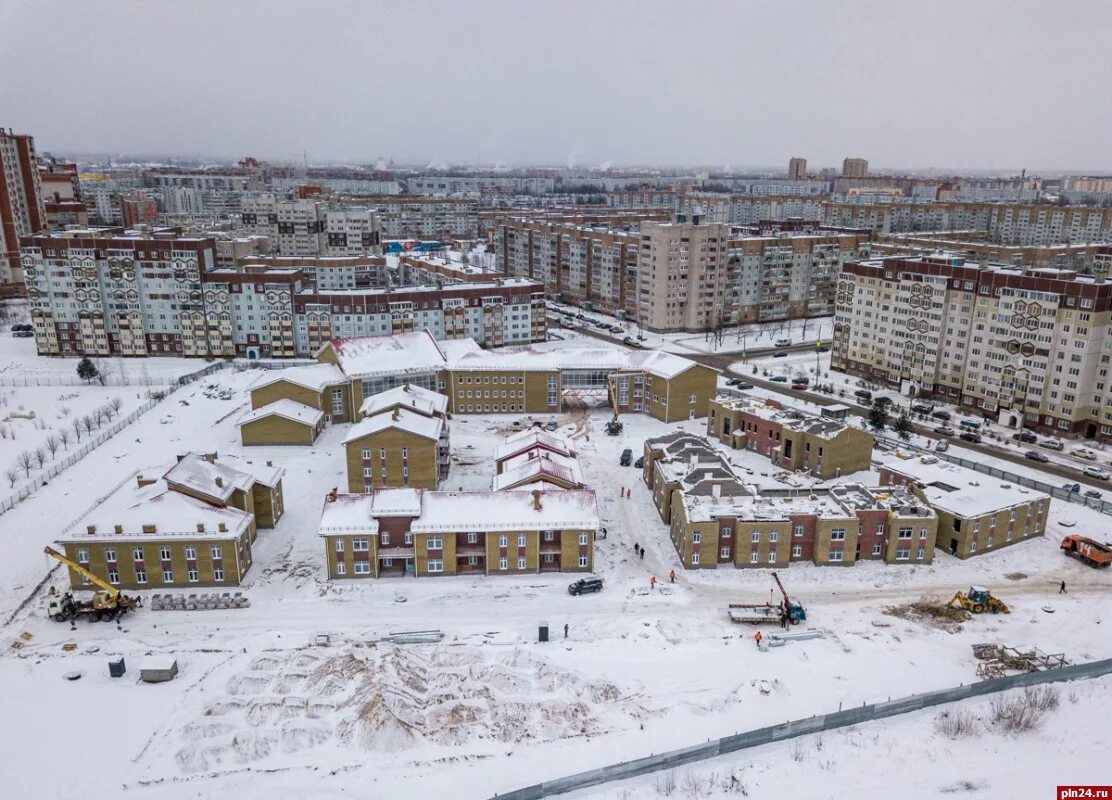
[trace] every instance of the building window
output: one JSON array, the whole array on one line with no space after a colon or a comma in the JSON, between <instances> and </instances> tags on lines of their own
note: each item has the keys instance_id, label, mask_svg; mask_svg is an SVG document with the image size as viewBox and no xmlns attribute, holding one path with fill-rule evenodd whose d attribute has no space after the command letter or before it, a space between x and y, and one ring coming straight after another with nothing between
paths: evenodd
<instances>
[{"instance_id":1,"label":"building window","mask_svg":"<svg viewBox=\"0 0 1112 800\"><path fill-rule=\"evenodd\" d=\"M831 528L830 537L831 540L844 540L846 531L844 528L836 528L832 529Z\"/></svg>"},{"instance_id":2,"label":"building window","mask_svg":"<svg viewBox=\"0 0 1112 800\"><path fill-rule=\"evenodd\" d=\"M440 550L443 548L443 541L441 537L428 537L426 540L427 551Z\"/></svg>"},{"instance_id":3,"label":"building window","mask_svg":"<svg viewBox=\"0 0 1112 800\"><path fill-rule=\"evenodd\" d=\"M828 560L832 562L839 562L843 561L843 551L830 551Z\"/></svg>"},{"instance_id":4,"label":"building window","mask_svg":"<svg viewBox=\"0 0 1112 800\"><path fill-rule=\"evenodd\" d=\"M499 558L499 570L503 570L503 571L508 569L508 558Z\"/></svg>"},{"instance_id":5,"label":"building window","mask_svg":"<svg viewBox=\"0 0 1112 800\"><path fill-rule=\"evenodd\" d=\"M526 547L527 538L525 534L518 535L517 543L518 547L522 548Z\"/></svg>"},{"instance_id":6,"label":"building window","mask_svg":"<svg viewBox=\"0 0 1112 800\"><path fill-rule=\"evenodd\" d=\"M224 570L221 568L215 568L213 572L213 577L214 581L219 582L224 581Z\"/></svg>"},{"instance_id":7,"label":"building window","mask_svg":"<svg viewBox=\"0 0 1112 800\"><path fill-rule=\"evenodd\" d=\"M174 579L172 570L165 570L165 568L162 572L162 577L163 583L172 583Z\"/></svg>"},{"instance_id":8,"label":"building window","mask_svg":"<svg viewBox=\"0 0 1112 800\"><path fill-rule=\"evenodd\" d=\"M543 531L542 537L544 541L553 541L555 536L555 532L551 530Z\"/></svg>"},{"instance_id":9,"label":"building window","mask_svg":"<svg viewBox=\"0 0 1112 800\"><path fill-rule=\"evenodd\" d=\"M775 563L776 561L776 554L773 550L768 553L768 562L771 563Z\"/></svg>"},{"instance_id":10,"label":"building window","mask_svg":"<svg viewBox=\"0 0 1112 800\"><path fill-rule=\"evenodd\" d=\"M168 547L160 547L160 560L165 561L171 561L171 549Z\"/></svg>"},{"instance_id":11,"label":"building window","mask_svg":"<svg viewBox=\"0 0 1112 800\"><path fill-rule=\"evenodd\" d=\"M925 555L925 549L920 547L917 551L917 558L921 560L924 559Z\"/></svg>"},{"instance_id":12,"label":"building window","mask_svg":"<svg viewBox=\"0 0 1112 800\"><path fill-rule=\"evenodd\" d=\"M344 552L345 547L344 540L340 539L335 539L335 550L338 554Z\"/></svg>"},{"instance_id":13,"label":"building window","mask_svg":"<svg viewBox=\"0 0 1112 800\"><path fill-rule=\"evenodd\" d=\"M758 563L758 553L754 552L750 552L750 564L754 564Z\"/></svg>"},{"instance_id":14,"label":"building window","mask_svg":"<svg viewBox=\"0 0 1112 800\"><path fill-rule=\"evenodd\" d=\"M872 556L880 556L882 552L882 547L880 543L872 545Z\"/></svg>"},{"instance_id":15,"label":"building window","mask_svg":"<svg viewBox=\"0 0 1112 800\"><path fill-rule=\"evenodd\" d=\"M526 569L526 558L519 558L517 561L517 569L522 570Z\"/></svg>"},{"instance_id":16,"label":"building window","mask_svg":"<svg viewBox=\"0 0 1112 800\"><path fill-rule=\"evenodd\" d=\"M760 540L760 531L754 530L751 534L751 543L758 543Z\"/></svg>"},{"instance_id":17,"label":"building window","mask_svg":"<svg viewBox=\"0 0 1112 800\"><path fill-rule=\"evenodd\" d=\"M118 585L120 580L119 577L119 572L115 570L108 570L108 582L115 585Z\"/></svg>"},{"instance_id":18,"label":"building window","mask_svg":"<svg viewBox=\"0 0 1112 800\"><path fill-rule=\"evenodd\" d=\"M467 533L467 543L472 544L477 543L477 533Z\"/></svg>"},{"instance_id":19,"label":"building window","mask_svg":"<svg viewBox=\"0 0 1112 800\"><path fill-rule=\"evenodd\" d=\"M792 557L797 558L802 556L802 547L799 545L794 545L792 548Z\"/></svg>"},{"instance_id":20,"label":"building window","mask_svg":"<svg viewBox=\"0 0 1112 800\"><path fill-rule=\"evenodd\" d=\"M335 566L335 573L338 575L342 575L346 574L346 567L345 563L341 562L337 562Z\"/></svg>"},{"instance_id":21,"label":"building window","mask_svg":"<svg viewBox=\"0 0 1112 800\"><path fill-rule=\"evenodd\" d=\"M131 552L133 560L138 561L144 560L144 552L142 547L134 547Z\"/></svg>"},{"instance_id":22,"label":"building window","mask_svg":"<svg viewBox=\"0 0 1112 800\"><path fill-rule=\"evenodd\" d=\"M926 539L928 534L928 529L924 527L920 529L920 534L919 538L922 539Z\"/></svg>"},{"instance_id":23,"label":"building window","mask_svg":"<svg viewBox=\"0 0 1112 800\"><path fill-rule=\"evenodd\" d=\"M503 547L503 548L508 546L508 537L505 535L500 535L498 542L499 547Z\"/></svg>"},{"instance_id":24,"label":"building window","mask_svg":"<svg viewBox=\"0 0 1112 800\"><path fill-rule=\"evenodd\" d=\"M913 530L911 527L900 527L898 530L898 539L908 539L912 538L912 534Z\"/></svg>"},{"instance_id":25,"label":"building window","mask_svg":"<svg viewBox=\"0 0 1112 800\"><path fill-rule=\"evenodd\" d=\"M430 573L442 573L444 570L444 565L442 560L429 560L427 563L427 571Z\"/></svg>"},{"instance_id":26,"label":"building window","mask_svg":"<svg viewBox=\"0 0 1112 800\"><path fill-rule=\"evenodd\" d=\"M371 457L371 451L368 447L362 450L362 460L369 460Z\"/></svg>"},{"instance_id":27,"label":"building window","mask_svg":"<svg viewBox=\"0 0 1112 800\"><path fill-rule=\"evenodd\" d=\"M117 557L116 550L113 548L107 548L104 552L106 562L117 562Z\"/></svg>"},{"instance_id":28,"label":"building window","mask_svg":"<svg viewBox=\"0 0 1112 800\"><path fill-rule=\"evenodd\" d=\"M196 548L193 546L186 546L185 551L185 558L188 560L196 560Z\"/></svg>"},{"instance_id":29,"label":"building window","mask_svg":"<svg viewBox=\"0 0 1112 800\"><path fill-rule=\"evenodd\" d=\"M778 540L778 532L774 530L769 532L769 539L770 543L776 543Z\"/></svg>"},{"instance_id":30,"label":"building window","mask_svg":"<svg viewBox=\"0 0 1112 800\"><path fill-rule=\"evenodd\" d=\"M199 572L195 569L190 569L187 573L187 577L189 582L197 582L199 579Z\"/></svg>"},{"instance_id":31,"label":"building window","mask_svg":"<svg viewBox=\"0 0 1112 800\"><path fill-rule=\"evenodd\" d=\"M85 548L79 548L76 552L76 559L79 563L84 564L89 564L89 551Z\"/></svg>"},{"instance_id":32,"label":"building window","mask_svg":"<svg viewBox=\"0 0 1112 800\"><path fill-rule=\"evenodd\" d=\"M728 526L720 528L720 538L730 538L732 535L732 527Z\"/></svg>"},{"instance_id":33,"label":"building window","mask_svg":"<svg viewBox=\"0 0 1112 800\"><path fill-rule=\"evenodd\" d=\"M357 561L353 563L353 574L370 574L370 566L369 562L363 561ZM387 562L386 566L390 566L391 564Z\"/></svg>"},{"instance_id":34,"label":"building window","mask_svg":"<svg viewBox=\"0 0 1112 800\"><path fill-rule=\"evenodd\" d=\"M589 543L589 533L585 532L581 532L579 536L579 543L582 547Z\"/></svg>"},{"instance_id":35,"label":"building window","mask_svg":"<svg viewBox=\"0 0 1112 800\"><path fill-rule=\"evenodd\" d=\"M701 543L701 533L695 531L692 535L692 543L697 544Z\"/></svg>"},{"instance_id":36,"label":"building window","mask_svg":"<svg viewBox=\"0 0 1112 800\"><path fill-rule=\"evenodd\" d=\"M898 548L896 551L896 560L908 560L910 556L910 548Z\"/></svg>"},{"instance_id":37,"label":"building window","mask_svg":"<svg viewBox=\"0 0 1112 800\"><path fill-rule=\"evenodd\" d=\"M691 565L698 565L700 562L700 553L694 552L691 556Z\"/></svg>"},{"instance_id":38,"label":"building window","mask_svg":"<svg viewBox=\"0 0 1112 800\"><path fill-rule=\"evenodd\" d=\"M731 547L722 547L720 550L720 557L724 559L729 559L731 555Z\"/></svg>"},{"instance_id":39,"label":"building window","mask_svg":"<svg viewBox=\"0 0 1112 800\"><path fill-rule=\"evenodd\" d=\"M380 534L380 541L383 546L389 545L390 541L390 535L387 531ZM352 549L355 549L354 544Z\"/></svg>"},{"instance_id":40,"label":"building window","mask_svg":"<svg viewBox=\"0 0 1112 800\"><path fill-rule=\"evenodd\" d=\"M804 526L800 524L794 525L794 536L798 537L802 537L804 532Z\"/></svg>"},{"instance_id":41,"label":"building window","mask_svg":"<svg viewBox=\"0 0 1112 800\"><path fill-rule=\"evenodd\" d=\"M352 541L352 550L356 552L364 552L369 551L369 538L354 538ZM383 544L388 544L388 534L383 533ZM342 552L342 542L338 542L341 546L337 548L338 552Z\"/></svg>"},{"instance_id":42,"label":"building window","mask_svg":"<svg viewBox=\"0 0 1112 800\"><path fill-rule=\"evenodd\" d=\"M136 582L139 584L147 584L147 572L143 569L137 569L135 573L136 577Z\"/></svg>"}]
</instances>

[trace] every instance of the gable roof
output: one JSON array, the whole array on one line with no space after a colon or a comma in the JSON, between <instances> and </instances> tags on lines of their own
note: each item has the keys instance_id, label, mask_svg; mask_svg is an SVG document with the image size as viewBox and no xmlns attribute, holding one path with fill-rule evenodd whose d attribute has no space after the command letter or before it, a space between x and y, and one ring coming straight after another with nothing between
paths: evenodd
<instances>
[{"instance_id":1,"label":"gable roof","mask_svg":"<svg viewBox=\"0 0 1112 800\"><path fill-rule=\"evenodd\" d=\"M562 482L577 488L585 485L582 470L577 459L541 451L532 451L508 460L505 464L502 472L494 476L492 487L495 491L502 491L526 484L548 479Z\"/></svg>"},{"instance_id":2,"label":"gable roof","mask_svg":"<svg viewBox=\"0 0 1112 800\"><path fill-rule=\"evenodd\" d=\"M174 484L222 503L227 501L236 489L248 491L253 481L250 475L217 462L211 462L194 453L188 453L180 458L178 462L162 475L168 484Z\"/></svg>"},{"instance_id":3,"label":"gable roof","mask_svg":"<svg viewBox=\"0 0 1112 800\"><path fill-rule=\"evenodd\" d=\"M330 347L336 358L339 368L351 379L365 378L383 374L395 375L424 372L444 368L448 362L445 353L430 331L426 329L420 332L406 333L389 336L372 336L332 339L325 347Z\"/></svg>"},{"instance_id":4,"label":"gable roof","mask_svg":"<svg viewBox=\"0 0 1112 800\"><path fill-rule=\"evenodd\" d=\"M277 416L302 424L315 427L324 417L323 411L289 399L280 399L259 408L248 411L235 423L237 427L266 418Z\"/></svg>"},{"instance_id":5,"label":"gable roof","mask_svg":"<svg viewBox=\"0 0 1112 800\"><path fill-rule=\"evenodd\" d=\"M319 392L330 386L345 384L349 381L344 374L335 364L319 363L318 364L290 367L278 370L270 370L250 387L251 391L280 382L287 382Z\"/></svg>"},{"instance_id":6,"label":"gable roof","mask_svg":"<svg viewBox=\"0 0 1112 800\"><path fill-rule=\"evenodd\" d=\"M541 448L565 456L571 456L575 453L563 437L555 436L535 428L518 432L511 435L496 449L496 462L501 462L530 450Z\"/></svg>"},{"instance_id":7,"label":"gable roof","mask_svg":"<svg viewBox=\"0 0 1112 800\"><path fill-rule=\"evenodd\" d=\"M363 401L360 411L363 416L372 416L397 404L426 416L442 416L447 413L448 397L444 395L417 385L408 383L371 396Z\"/></svg>"},{"instance_id":8,"label":"gable roof","mask_svg":"<svg viewBox=\"0 0 1112 800\"><path fill-rule=\"evenodd\" d=\"M435 441L439 440L445 421L440 417L430 417L399 407L393 411L381 413L365 418L353 426L343 441L345 445L349 443L389 429L400 430Z\"/></svg>"}]
</instances>

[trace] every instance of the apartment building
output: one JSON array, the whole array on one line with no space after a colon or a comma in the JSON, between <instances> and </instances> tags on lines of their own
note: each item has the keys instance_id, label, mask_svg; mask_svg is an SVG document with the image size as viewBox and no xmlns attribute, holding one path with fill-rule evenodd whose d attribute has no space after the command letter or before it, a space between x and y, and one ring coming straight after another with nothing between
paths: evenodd
<instances>
[{"instance_id":1,"label":"apartment building","mask_svg":"<svg viewBox=\"0 0 1112 800\"><path fill-rule=\"evenodd\" d=\"M445 416L428 415L404 407L396 406L391 410L366 416L353 426L344 440L349 492L369 492L381 487L410 487L436 490L449 473L449 427Z\"/></svg>"},{"instance_id":2,"label":"apartment building","mask_svg":"<svg viewBox=\"0 0 1112 800\"><path fill-rule=\"evenodd\" d=\"M849 425L844 421L811 415L784 407L775 400L760 401L747 399L716 398L708 404L707 435L735 449L743 449L761 453L775 465L791 471L804 471L824 480L870 468L875 438L865 430Z\"/></svg>"},{"instance_id":3,"label":"apartment building","mask_svg":"<svg viewBox=\"0 0 1112 800\"><path fill-rule=\"evenodd\" d=\"M302 274L304 288L322 291L389 288L409 281L399 281L383 255L298 257L258 256L252 255L238 259L237 266L246 269L272 270L276 269L297 270Z\"/></svg>"},{"instance_id":4,"label":"apartment building","mask_svg":"<svg viewBox=\"0 0 1112 800\"><path fill-rule=\"evenodd\" d=\"M325 546L326 572L328 579L416 576L533 574L559 571L588 572L593 568L594 540L600 525L594 492L586 490L564 491L436 492L412 488L382 488L364 494L329 493L323 506L319 533Z\"/></svg>"},{"instance_id":5,"label":"apartment building","mask_svg":"<svg viewBox=\"0 0 1112 800\"><path fill-rule=\"evenodd\" d=\"M576 452L565 439L534 429L512 434L498 450L495 458L496 472L492 487L496 491L531 489L553 490L558 489L587 489L583 472Z\"/></svg>"},{"instance_id":6,"label":"apartment building","mask_svg":"<svg viewBox=\"0 0 1112 800\"><path fill-rule=\"evenodd\" d=\"M250 389L251 409L237 420L243 445L311 445L327 424L350 422L353 418L349 383L342 371L332 365L314 365L267 371Z\"/></svg>"},{"instance_id":7,"label":"apartment building","mask_svg":"<svg viewBox=\"0 0 1112 800\"><path fill-rule=\"evenodd\" d=\"M14 133L9 129L0 128L0 298L23 294L20 253L20 238L47 228L47 221L40 175L33 137Z\"/></svg>"},{"instance_id":8,"label":"apartment building","mask_svg":"<svg viewBox=\"0 0 1112 800\"><path fill-rule=\"evenodd\" d=\"M496 278L495 274L464 262L440 256L425 254L405 254L398 257L398 281L404 285L447 285L465 283L487 282Z\"/></svg>"},{"instance_id":9,"label":"apartment building","mask_svg":"<svg viewBox=\"0 0 1112 800\"><path fill-rule=\"evenodd\" d=\"M282 199L268 192L243 198L241 202L241 216L244 227L252 234L268 236L274 244L277 254L284 256L317 256L325 253L326 205L322 201L310 199Z\"/></svg>"},{"instance_id":10,"label":"apartment building","mask_svg":"<svg viewBox=\"0 0 1112 800\"><path fill-rule=\"evenodd\" d=\"M789 160L788 173L789 180L802 180L806 174L807 168L807 159L799 157L794 157Z\"/></svg>"},{"instance_id":11,"label":"apartment building","mask_svg":"<svg viewBox=\"0 0 1112 800\"><path fill-rule=\"evenodd\" d=\"M1106 344L1112 315L1112 286L1101 276L1084 276L1070 270L984 265L944 254L867 260L846 265L839 280L831 368L890 383L912 394L935 396L971 409L1010 427L1026 427L1051 435L1112 438L1112 401L1106 385L1112 353Z\"/></svg>"},{"instance_id":12,"label":"apartment building","mask_svg":"<svg viewBox=\"0 0 1112 800\"><path fill-rule=\"evenodd\" d=\"M380 252L382 241L382 227L377 214L371 210L347 207L329 209L325 213L324 241L322 255L333 256L355 256Z\"/></svg>"},{"instance_id":13,"label":"apartment building","mask_svg":"<svg viewBox=\"0 0 1112 800\"><path fill-rule=\"evenodd\" d=\"M842 176L852 178L863 178L868 176L868 160L860 158L846 157L843 162Z\"/></svg>"},{"instance_id":14,"label":"apartment building","mask_svg":"<svg viewBox=\"0 0 1112 800\"><path fill-rule=\"evenodd\" d=\"M282 469L236 459L217 459L217 455L188 453L171 466L140 471L134 481L115 490L63 532L57 541L69 558L120 589L180 589L238 586L252 565L252 550L259 528L275 528L284 513ZM74 589L90 588L86 579L70 569L70 583Z\"/></svg>"},{"instance_id":15,"label":"apartment building","mask_svg":"<svg viewBox=\"0 0 1112 800\"><path fill-rule=\"evenodd\" d=\"M448 240L455 238L476 238L478 234L478 200L441 198L406 195L360 196L336 198L335 206L350 205L364 207L376 215L381 226L381 234L384 239Z\"/></svg>"},{"instance_id":16,"label":"apartment building","mask_svg":"<svg viewBox=\"0 0 1112 800\"><path fill-rule=\"evenodd\" d=\"M1041 536L1045 533L1051 497L1047 495L926 456L914 458L895 459L880 466L881 485L906 488L935 511L938 518L936 547L960 558L993 552L1009 545Z\"/></svg>"},{"instance_id":17,"label":"apartment building","mask_svg":"<svg viewBox=\"0 0 1112 800\"><path fill-rule=\"evenodd\" d=\"M1112 243L1089 243L1021 246L1000 244L988 241L984 231L954 231L950 232L885 235L867 245L870 255L877 257L904 255L929 255L944 252L960 256L967 261L1003 264L1019 267L1050 267L1076 270L1080 272L1102 272L1107 274L1112 263Z\"/></svg>"}]
</instances>

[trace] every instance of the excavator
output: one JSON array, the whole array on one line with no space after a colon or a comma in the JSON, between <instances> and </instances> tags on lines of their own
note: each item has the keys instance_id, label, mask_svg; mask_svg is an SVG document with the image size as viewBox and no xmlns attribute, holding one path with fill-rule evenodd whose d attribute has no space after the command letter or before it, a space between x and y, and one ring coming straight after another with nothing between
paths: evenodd
<instances>
[{"instance_id":1,"label":"excavator","mask_svg":"<svg viewBox=\"0 0 1112 800\"><path fill-rule=\"evenodd\" d=\"M993 596L986 587L973 585L968 593L956 592L947 605L960 608L975 614L981 614L987 610L993 613L1010 613L1010 608L1001 600Z\"/></svg>"},{"instance_id":2,"label":"excavator","mask_svg":"<svg viewBox=\"0 0 1112 800\"><path fill-rule=\"evenodd\" d=\"M61 595L52 595L49 601L48 614L55 622L67 622L84 616L91 621L110 621L118 619L134 608L141 606L141 597L122 594L118 589L89 570L50 547L46 546L44 552L98 587L90 601L77 600L72 593L68 591Z\"/></svg>"}]
</instances>

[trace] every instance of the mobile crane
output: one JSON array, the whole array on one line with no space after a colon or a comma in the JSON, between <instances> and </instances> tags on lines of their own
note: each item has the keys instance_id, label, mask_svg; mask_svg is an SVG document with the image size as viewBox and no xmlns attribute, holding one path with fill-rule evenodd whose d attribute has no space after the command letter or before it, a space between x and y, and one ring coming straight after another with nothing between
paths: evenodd
<instances>
[{"instance_id":1,"label":"mobile crane","mask_svg":"<svg viewBox=\"0 0 1112 800\"><path fill-rule=\"evenodd\" d=\"M612 378L608 378L608 398L610 401L612 409L612 419L606 423L605 429L608 436L617 436L621 434L623 429L623 425L619 419L619 412L618 397L616 389L615 382Z\"/></svg>"},{"instance_id":2,"label":"mobile crane","mask_svg":"<svg viewBox=\"0 0 1112 800\"><path fill-rule=\"evenodd\" d=\"M806 613L804 607L800 602L792 600L787 593L780 580L777 573L773 571L772 576L783 596L783 603L782 608L786 613L790 623L794 625L806 620Z\"/></svg>"},{"instance_id":3,"label":"mobile crane","mask_svg":"<svg viewBox=\"0 0 1112 800\"><path fill-rule=\"evenodd\" d=\"M781 603L775 606L769 601L762 605L744 604L730 604L726 610L731 621L737 623L760 624L775 624L781 622L785 615L792 626L806 620L806 613L802 604L789 598L776 572L772 576L783 596Z\"/></svg>"},{"instance_id":4,"label":"mobile crane","mask_svg":"<svg viewBox=\"0 0 1112 800\"><path fill-rule=\"evenodd\" d=\"M89 570L50 547L46 546L43 552L83 577L92 584L98 587L90 601L77 600L70 590L59 596L52 596L49 601L48 614L55 622L66 622L85 616L91 621L111 621L119 618L132 609L141 606L141 597L122 594L116 587L102 579Z\"/></svg>"}]
</instances>

